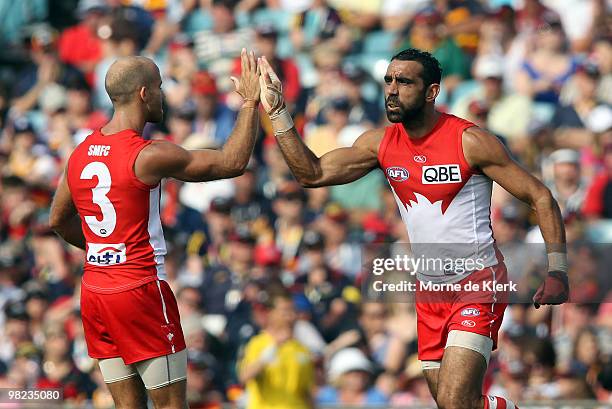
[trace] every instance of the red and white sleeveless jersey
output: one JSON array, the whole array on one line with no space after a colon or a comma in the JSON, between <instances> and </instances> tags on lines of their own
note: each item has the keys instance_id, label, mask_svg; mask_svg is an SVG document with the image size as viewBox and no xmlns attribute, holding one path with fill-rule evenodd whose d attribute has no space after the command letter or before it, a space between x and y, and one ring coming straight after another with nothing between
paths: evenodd
<instances>
[{"instance_id":1,"label":"red and white sleeveless jersey","mask_svg":"<svg viewBox=\"0 0 612 409\"><path fill-rule=\"evenodd\" d=\"M84 270L83 283L90 291L108 293L119 292L134 288L151 281L165 278L164 257L166 250L159 212L160 186L149 186L140 181L134 173L134 163L139 152L152 142L143 140L139 134L132 130L125 130L112 135L102 135L98 130L85 139L71 154L67 168L67 180L73 201L78 211L86 241L86 260Z\"/></svg>"},{"instance_id":2,"label":"red and white sleeveless jersey","mask_svg":"<svg viewBox=\"0 0 612 409\"><path fill-rule=\"evenodd\" d=\"M492 180L477 170L470 167L465 158L462 147L462 135L465 129L475 125L470 122L448 114L441 113L438 121L430 133L421 138L411 140L402 124L395 124L387 127L378 152L379 165L385 173L398 205L400 213L408 233L414 257L472 260L473 267L467 267L467 272L495 265L498 261L490 221L490 207L492 187ZM417 271L417 277L421 280L449 283L459 281L465 276L452 271L431 267Z\"/></svg>"}]
</instances>

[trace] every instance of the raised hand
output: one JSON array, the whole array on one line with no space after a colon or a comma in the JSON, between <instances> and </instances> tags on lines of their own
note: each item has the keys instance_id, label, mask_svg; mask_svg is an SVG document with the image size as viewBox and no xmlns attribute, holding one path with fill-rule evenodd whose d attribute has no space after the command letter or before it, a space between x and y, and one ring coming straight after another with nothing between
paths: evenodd
<instances>
[{"instance_id":1,"label":"raised hand","mask_svg":"<svg viewBox=\"0 0 612 409\"><path fill-rule=\"evenodd\" d=\"M265 110L270 116L271 118L280 112L285 107L285 103L282 91L282 84L278 76L274 71L265 57L259 59L259 81L261 93L260 99Z\"/></svg>"},{"instance_id":2,"label":"raised hand","mask_svg":"<svg viewBox=\"0 0 612 409\"><path fill-rule=\"evenodd\" d=\"M241 75L240 80L233 76L229 78L234 82L236 92L246 101L250 101L259 102L260 98L260 79L258 67L259 65L255 59L254 51L249 52L245 49L242 49L241 56Z\"/></svg>"}]
</instances>

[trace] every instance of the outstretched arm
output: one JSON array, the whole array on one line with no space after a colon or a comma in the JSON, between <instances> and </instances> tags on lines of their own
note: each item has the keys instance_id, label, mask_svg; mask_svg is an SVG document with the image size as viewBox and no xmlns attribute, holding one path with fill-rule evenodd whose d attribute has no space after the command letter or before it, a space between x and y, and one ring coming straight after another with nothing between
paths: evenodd
<instances>
[{"instance_id":1,"label":"outstretched arm","mask_svg":"<svg viewBox=\"0 0 612 409\"><path fill-rule=\"evenodd\" d=\"M258 117L259 89L258 66L253 53L248 54L244 49L241 56L242 74L240 80L232 77L237 91L245 101L239 112L233 131L224 145L220 150L207 149L197 150L187 150L177 145L167 142L156 142L143 149L135 163L135 171L138 178L149 185L156 185L162 178L171 177L184 181L196 182L230 178L241 175L246 167L254 147L259 126Z\"/></svg>"},{"instance_id":2,"label":"outstretched arm","mask_svg":"<svg viewBox=\"0 0 612 409\"><path fill-rule=\"evenodd\" d=\"M288 131L276 135L277 141L287 163L297 180L305 187L315 187L345 184L356 180L364 176L378 165L377 152L381 137L381 130L368 131L361 135L351 147L339 148L325 154L319 158L304 144L295 127Z\"/></svg>"},{"instance_id":3,"label":"outstretched arm","mask_svg":"<svg viewBox=\"0 0 612 409\"><path fill-rule=\"evenodd\" d=\"M559 207L548 188L541 182L511 159L505 148L495 136L478 128L474 127L465 131L463 135L463 149L466 159L471 166L481 169L485 174L514 196L529 205L536 213L539 226L546 244L549 263L549 276L539 289L534 299L537 308L540 304L559 304L565 302L568 297L567 274L566 242L564 225Z\"/></svg>"},{"instance_id":4,"label":"outstretched arm","mask_svg":"<svg viewBox=\"0 0 612 409\"><path fill-rule=\"evenodd\" d=\"M351 147L336 149L323 155L319 158L307 147L295 128L291 117L287 111L284 101L281 82L265 58L262 58L260 65L260 83L262 104L271 118L275 136L287 164L298 181L305 187L317 187L349 183L362 177L378 165L377 155L378 149L383 133L380 129L366 132L359 137Z\"/></svg>"},{"instance_id":5,"label":"outstretched arm","mask_svg":"<svg viewBox=\"0 0 612 409\"><path fill-rule=\"evenodd\" d=\"M66 172L64 172L54 197L50 211L49 226L60 236L67 242L81 249L85 250L85 239L83 234L81 221L78 215L72 199L71 194L66 181Z\"/></svg>"}]
</instances>

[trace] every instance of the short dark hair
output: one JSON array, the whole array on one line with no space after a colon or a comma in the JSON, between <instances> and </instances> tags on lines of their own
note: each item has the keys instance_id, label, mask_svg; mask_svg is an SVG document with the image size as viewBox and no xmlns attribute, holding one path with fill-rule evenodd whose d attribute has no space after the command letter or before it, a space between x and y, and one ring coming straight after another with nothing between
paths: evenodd
<instances>
[{"instance_id":1,"label":"short dark hair","mask_svg":"<svg viewBox=\"0 0 612 409\"><path fill-rule=\"evenodd\" d=\"M422 76L425 86L427 87L432 84L441 84L442 69L438 60L430 53L413 48L409 48L399 52L392 57L391 61L395 60L406 61L415 61L420 63L423 67Z\"/></svg>"},{"instance_id":2,"label":"short dark hair","mask_svg":"<svg viewBox=\"0 0 612 409\"><path fill-rule=\"evenodd\" d=\"M290 291L280 283L273 282L273 283L268 284L267 288L262 295L263 301L262 303L266 309L271 309L276 307L276 301L281 300L293 301L293 297Z\"/></svg>"}]
</instances>

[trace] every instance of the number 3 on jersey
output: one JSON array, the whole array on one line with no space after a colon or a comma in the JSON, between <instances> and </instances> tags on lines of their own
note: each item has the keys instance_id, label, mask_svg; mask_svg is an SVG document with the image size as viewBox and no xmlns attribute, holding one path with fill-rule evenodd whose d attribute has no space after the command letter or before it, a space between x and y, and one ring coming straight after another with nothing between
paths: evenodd
<instances>
[{"instance_id":1,"label":"number 3 on jersey","mask_svg":"<svg viewBox=\"0 0 612 409\"><path fill-rule=\"evenodd\" d=\"M116 211L112 204L106 195L109 193L112 181L109 169L103 162L90 162L83 170L79 179L87 179L91 180L95 175L98 179L98 183L92 190L93 196L92 201L100 207L102 214L102 219L100 222L96 216L84 216L84 220L92 231L97 235L101 237L107 237L111 235L116 226Z\"/></svg>"}]
</instances>

